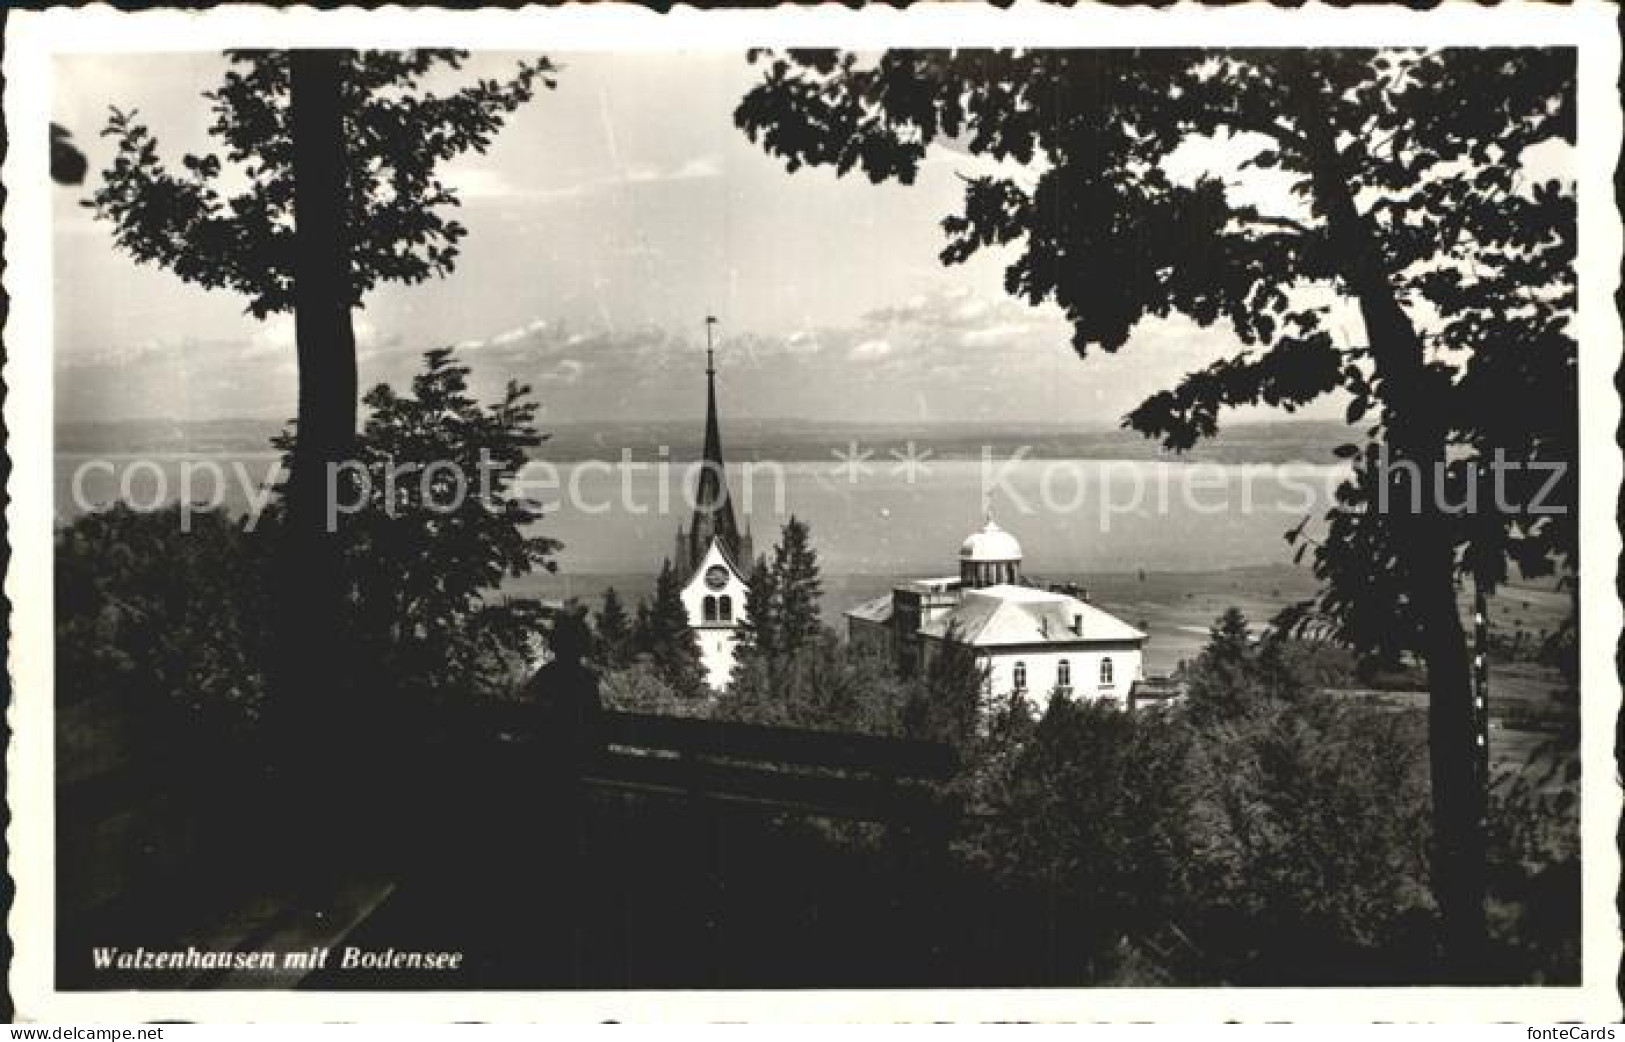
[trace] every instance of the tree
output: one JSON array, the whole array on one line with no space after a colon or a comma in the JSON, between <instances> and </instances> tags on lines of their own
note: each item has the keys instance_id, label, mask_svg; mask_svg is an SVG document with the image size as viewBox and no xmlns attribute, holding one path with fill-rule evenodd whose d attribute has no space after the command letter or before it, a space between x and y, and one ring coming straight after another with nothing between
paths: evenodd
<instances>
[{"instance_id":1,"label":"tree","mask_svg":"<svg viewBox=\"0 0 1625 1042\"><path fill-rule=\"evenodd\" d=\"M1347 984L1423 977L1435 942L1430 916L1426 772L1422 754L1425 737L1421 713L1362 705L1334 697L1313 697L1296 702L1273 700L1245 679L1250 688L1232 698L1246 709L1220 726L1196 725L1177 783L1189 810L1189 839L1202 853L1186 866L1180 915L1187 933L1202 940L1209 978L1241 983Z\"/></svg>"},{"instance_id":2,"label":"tree","mask_svg":"<svg viewBox=\"0 0 1625 1042\"><path fill-rule=\"evenodd\" d=\"M810 526L792 515L783 527L770 564L765 557L758 557L752 570L743 619L739 627L735 662L744 662L756 656L774 660L816 643L824 632L819 609L822 587L816 550L811 545Z\"/></svg>"},{"instance_id":3,"label":"tree","mask_svg":"<svg viewBox=\"0 0 1625 1042\"><path fill-rule=\"evenodd\" d=\"M611 669L622 668L630 662L632 651L632 622L627 613L619 593L612 586L605 589L601 606L594 619L594 625L599 653L605 667Z\"/></svg>"},{"instance_id":4,"label":"tree","mask_svg":"<svg viewBox=\"0 0 1625 1042\"><path fill-rule=\"evenodd\" d=\"M896 735L901 732L903 708L910 691L894 673L886 657L846 645L827 630L789 654L753 655L737 663L730 685L718 700L713 714L722 719L848 733Z\"/></svg>"},{"instance_id":5,"label":"tree","mask_svg":"<svg viewBox=\"0 0 1625 1042\"><path fill-rule=\"evenodd\" d=\"M456 361L451 348L428 351L407 395L381 383L364 396L370 414L344 473L349 477L333 507L349 519L343 530L345 602L350 604L347 631L369 665L372 686L446 692L463 698L496 682L499 662L519 656L544 630L540 603L530 599L498 597L503 580L554 568L558 541L533 531L543 516L538 503L515 492L515 484L531 450L545 440L534 424L539 406L528 387L510 380L500 400L482 406L468 392L469 369ZM274 442L285 452L297 451L296 438L286 431Z\"/></svg>"},{"instance_id":6,"label":"tree","mask_svg":"<svg viewBox=\"0 0 1625 1042\"><path fill-rule=\"evenodd\" d=\"M1514 562L1528 575L1575 567L1576 366L1573 184L1539 176L1534 150L1575 141L1574 55L1558 51L1474 49L1446 51L892 51L870 60L823 50L752 56L766 71L738 108L735 122L793 170L806 163L910 183L934 141L998 162L999 171L966 178L963 211L945 218L944 263L960 263L984 249L1014 247L1006 288L1032 304L1054 300L1072 323L1076 351L1121 349L1141 318L1180 312L1204 324L1226 321L1245 348L1145 400L1124 423L1179 450L1217 432L1221 409L1256 402L1292 409L1339 388L1348 395L1348 422L1368 421L1363 442L1340 450L1354 465L1314 556L1324 610L1355 647L1403 646L1427 663L1437 885L1454 977L1475 978L1484 942L1483 793L1475 778L1468 654L1457 610L1456 581L1464 572L1491 588ZM1244 165L1290 176L1297 204L1275 213L1234 197L1223 170L1176 180L1173 154L1186 145L1238 139L1252 153ZM1431 494L1436 473L1454 493L1486 492L1496 455L1518 462L1507 503L1454 513ZM1546 463L1561 468L1548 515L1530 509ZM1363 339L1340 344L1335 299L1360 316ZM1386 496L1419 493L1416 507L1385 511Z\"/></svg>"},{"instance_id":7,"label":"tree","mask_svg":"<svg viewBox=\"0 0 1625 1042\"><path fill-rule=\"evenodd\" d=\"M958 630L951 628L928 661L923 678L915 678L902 711L902 730L906 736L952 745L965 759L988 717L988 672L978 662L974 649L960 640Z\"/></svg>"},{"instance_id":8,"label":"tree","mask_svg":"<svg viewBox=\"0 0 1625 1042\"><path fill-rule=\"evenodd\" d=\"M74 142L70 131L60 124L52 123L50 127L50 156L51 178L59 185L81 185L88 170L88 161Z\"/></svg>"},{"instance_id":9,"label":"tree","mask_svg":"<svg viewBox=\"0 0 1625 1042\"><path fill-rule=\"evenodd\" d=\"M56 697L59 707L95 697L161 701L177 707L187 719L206 723L214 733L247 733L263 710L265 653L264 580L270 564L262 543L242 522L221 511L197 513L183 524L179 505L146 513L122 503L84 515L58 530L55 537L56 651L60 674Z\"/></svg>"},{"instance_id":10,"label":"tree","mask_svg":"<svg viewBox=\"0 0 1625 1042\"><path fill-rule=\"evenodd\" d=\"M782 528L780 540L774 551L774 583L779 598L778 623L783 650L791 653L818 638L823 629L820 613L821 581L817 555L811 544L809 525L792 515Z\"/></svg>"},{"instance_id":11,"label":"tree","mask_svg":"<svg viewBox=\"0 0 1625 1042\"><path fill-rule=\"evenodd\" d=\"M1256 690L1253 685L1256 661L1248 620L1238 608L1231 606L1210 626L1208 643L1197 659L1189 683L1189 705L1191 713L1199 719L1208 721L1221 720L1236 716L1245 709L1245 698Z\"/></svg>"},{"instance_id":12,"label":"tree","mask_svg":"<svg viewBox=\"0 0 1625 1042\"><path fill-rule=\"evenodd\" d=\"M702 697L707 691L705 672L698 645L682 601L679 577L669 559L663 561L653 596L646 610L640 605L640 642L650 655L656 674L679 696L692 699Z\"/></svg>"},{"instance_id":13,"label":"tree","mask_svg":"<svg viewBox=\"0 0 1625 1042\"><path fill-rule=\"evenodd\" d=\"M1027 920L1042 919L1044 928L1025 937L1017 957L1029 961L1025 979L1070 986L1094 981L1095 968L1122 936L1143 934L1162 922L1180 893L1179 879L1191 857L1183 799L1174 781L1181 777L1185 736L1157 720L1058 697L1020 744L1007 751L1008 762L983 782L990 785L974 803L983 811L967 823L967 855L994 875L1002 888L1029 896Z\"/></svg>"},{"instance_id":14,"label":"tree","mask_svg":"<svg viewBox=\"0 0 1625 1042\"><path fill-rule=\"evenodd\" d=\"M116 246L138 261L166 266L187 282L243 293L255 318L292 310L295 315L299 400L280 610L279 690L284 701L314 699L322 691L342 690L343 648L333 643L341 614L340 535L329 530L324 481L329 469L350 458L356 426L357 383L352 311L379 281L416 282L451 271L465 228L443 214L459 200L434 174L442 163L470 149L484 151L508 114L531 97L538 81L551 88L549 60L525 61L508 83L486 80L442 96L413 88L436 67L459 68L466 55L451 50L380 51L235 51L221 87L206 93L215 118L208 130L223 152L183 156L179 173L162 163L155 138L133 113L114 109L104 134L117 140L117 154L91 201L97 216L113 223Z\"/></svg>"},{"instance_id":15,"label":"tree","mask_svg":"<svg viewBox=\"0 0 1625 1042\"><path fill-rule=\"evenodd\" d=\"M764 556L758 556L751 573L744 606L744 617L737 626L736 663L743 663L754 657L775 657L782 649L780 614L780 597L776 574Z\"/></svg>"}]
</instances>

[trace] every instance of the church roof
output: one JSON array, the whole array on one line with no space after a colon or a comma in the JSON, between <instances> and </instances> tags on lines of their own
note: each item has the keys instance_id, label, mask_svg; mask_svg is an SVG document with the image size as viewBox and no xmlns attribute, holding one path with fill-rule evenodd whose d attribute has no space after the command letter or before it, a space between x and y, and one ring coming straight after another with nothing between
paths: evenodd
<instances>
[{"instance_id":1,"label":"church roof","mask_svg":"<svg viewBox=\"0 0 1625 1042\"><path fill-rule=\"evenodd\" d=\"M1012 535L1001 528L990 516L981 530L967 537L960 549L959 556L962 561L985 562L1005 562L1021 560L1023 555L1019 541Z\"/></svg>"},{"instance_id":2,"label":"church roof","mask_svg":"<svg viewBox=\"0 0 1625 1042\"><path fill-rule=\"evenodd\" d=\"M716 371L710 338L715 319L707 317L707 408L702 456L690 525L687 536L687 561L695 569L713 539L719 541L736 570L750 567L748 538L742 540L727 483L720 437L715 377Z\"/></svg>"},{"instance_id":3,"label":"church roof","mask_svg":"<svg viewBox=\"0 0 1625 1042\"><path fill-rule=\"evenodd\" d=\"M1147 634L1077 597L1024 586L1004 584L966 591L959 604L945 615L920 627L923 635L942 638L954 631L957 641L979 647L1045 644L1066 645L1143 640Z\"/></svg>"}]
</instances>

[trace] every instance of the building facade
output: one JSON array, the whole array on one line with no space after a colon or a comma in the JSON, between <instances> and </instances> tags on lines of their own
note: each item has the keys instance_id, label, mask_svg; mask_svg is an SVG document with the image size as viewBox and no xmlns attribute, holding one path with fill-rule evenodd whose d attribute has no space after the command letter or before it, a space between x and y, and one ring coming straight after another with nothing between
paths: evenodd
<instances>
[{"instance_id":1,"label":"building facade","mask_svg":"<svg viewBox=\"0 0 1625 1042\"><path fill-rule=\"evenodd\" d=\"M989 694L1021 696L1040 713L1053 693L1130 708L1136 683L1141 679L1145 633L1089 603L1080 590L1034 586L1023 574L1020 542L989 518L984 527L967 538L960 549L958 576L904 580L888 594L846 612L849 640L894 655L905 673L925 669L949 642L973 648L978 665L986 671Z\"/></svg>"},{"instance_id":2,"label":"building facade","mask_svg":"<svg viewBox=\"0 0 1625 1042\"><path fill-rule=\"evenodd\" d=\"M749 529L740 530L728 487L721 446L711 332L715 320L707 318L707 410L704 442L693 501L694 507L688 529L679 528L674 541L673 566L680 578L682 600L698 643L708 685L716 691L726 686L733 668L740 624L744 621L749 571L754 556Z\"/></svg>"}]
</instances>

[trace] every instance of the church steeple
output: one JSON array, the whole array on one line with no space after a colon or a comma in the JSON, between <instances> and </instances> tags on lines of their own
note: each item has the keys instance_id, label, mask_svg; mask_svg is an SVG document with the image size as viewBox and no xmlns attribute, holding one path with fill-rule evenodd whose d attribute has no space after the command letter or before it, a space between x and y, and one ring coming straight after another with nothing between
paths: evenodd
<instances>
[{"instance_id":1,"label":"church steeple","mask_svg":"<svg viewBox=\"0 0 1625 1042\"><path fill-rule=\"evenodd\" d=\"M696 568L714 537L738 567L748 568L748 562L740 562L741 538L726 481L720 438L716 391L713 328L718 322L714 316L706 316L707 366L707 410L702 461L695 498L695 507L688 534L689 548L688 567Z\"/></svg>"}]
</instances>

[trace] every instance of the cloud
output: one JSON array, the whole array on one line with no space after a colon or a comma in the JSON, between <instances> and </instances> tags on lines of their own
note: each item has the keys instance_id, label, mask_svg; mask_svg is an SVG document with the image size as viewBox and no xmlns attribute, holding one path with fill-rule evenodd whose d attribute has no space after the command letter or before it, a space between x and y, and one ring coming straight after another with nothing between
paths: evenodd
<instances>
[{"instance_id":1,"label":"cloud","mask_svg":"<svg viewBox=\"0 0 1625 1042\"><path fill-rule=\"evenodd\" d=\"M501 171L488 167L477 167L461 164L453 164L446 171L443 179L446 185L465 201L508 198L518 195L519 191Z\"/></svg>"},{"instance_id":2,"label":"cloud","mask_svg":"<svg viewBox=\"0 0 1625 1042\"><path fill-rule=\"evenodd\" d=\"M817 333L809 330L799 330L790 334L784 342L788 352L792 354L815 354L821 351L822 347Z\"/></svg>"},{"instance_id":3,"label":"cloud","mask_svg":"<svg viewBox=\"0 0 1625 1042\"><path fill-rule=\"evenodd\" d=\"M487 166L452 164L445 173L444 181L465 203L509 202L546 202L581 198L590 194L622 186L717 179L724 173L721 157L709 153L669 165L650 163L632 163L606 175L557 186L518 185L501 171ZM647 248L634 246L634 253Z\"/></svg>"},{"instance_id":4,"label":"cloud","mask_svg":"<svg viewBox=\"0 0 1625 1042\"><path fill-rule=\"evenodd\" d=\"M549 383L567 385L574 385L580 382L585 371L585 366L580 360L572 358L564 358L556 361L552 367L537 374L535 380L539 383Z\"/></svg>"},{"instance_id":5,"label":"cloud","mask_svg":"<svg viewBox=\"0 0 1625 1042\"><path fill-rule=\"evenodd\" d=\"M719 177L723 174L721 159L717 156L710 154L691 158L675 166L664 168L651 164L635 164L628 167L619 179L631 183L707 179Z\"/></svg>"},{"instance_id":6,"label":"cloud","mask_svg":"<svg viewBox=\"0 0 1625 1042\"><path fill-rule=\"evenodd\" d=\"M492 345L503 345L516 342L530 335L544 331L548 325L547 321L543 319L536 319L524 326L502 332L491 338L489 342Z\"/></svg>"},{"instance_id":7,"label":"cloud","mask_svg":"<svg viewBox=\"0 0 1625 1042\"><path fill-rule=\"evenodd\" d=\"M855 361L869 361L883 358L893 353L893 346L889 341L882 339L871 339L858 344L849 350L848 359Z\"/></svg>"},{"instance_id":8,"label":"cloud","mask_svg":"<svg viewBox=\"0 0 1625 1042\"><path fill-rule=\"evenodd\" d=\"M1027 335L1031 332L1032 327L1025 323L1004 323L983 328L967 330L961 336L961 342L967 346L983 346L1001 343Z\"/></svg>"},{"instance_id":9,"label":"cloud","mask_svg":"<svg viewBox=\"0 0 1625 1042\"><path fill-rule=\"evenodd\" d=\"M294 357L296 341L296 326L293 314L277 313L260 322L246 345L241 348L238 356L243 359L254 359L264 357ZM367 354L380 346L376 328L370 320L361 315L353 315L352 328L359 354Z\"/></svg>"}]
</instances>

